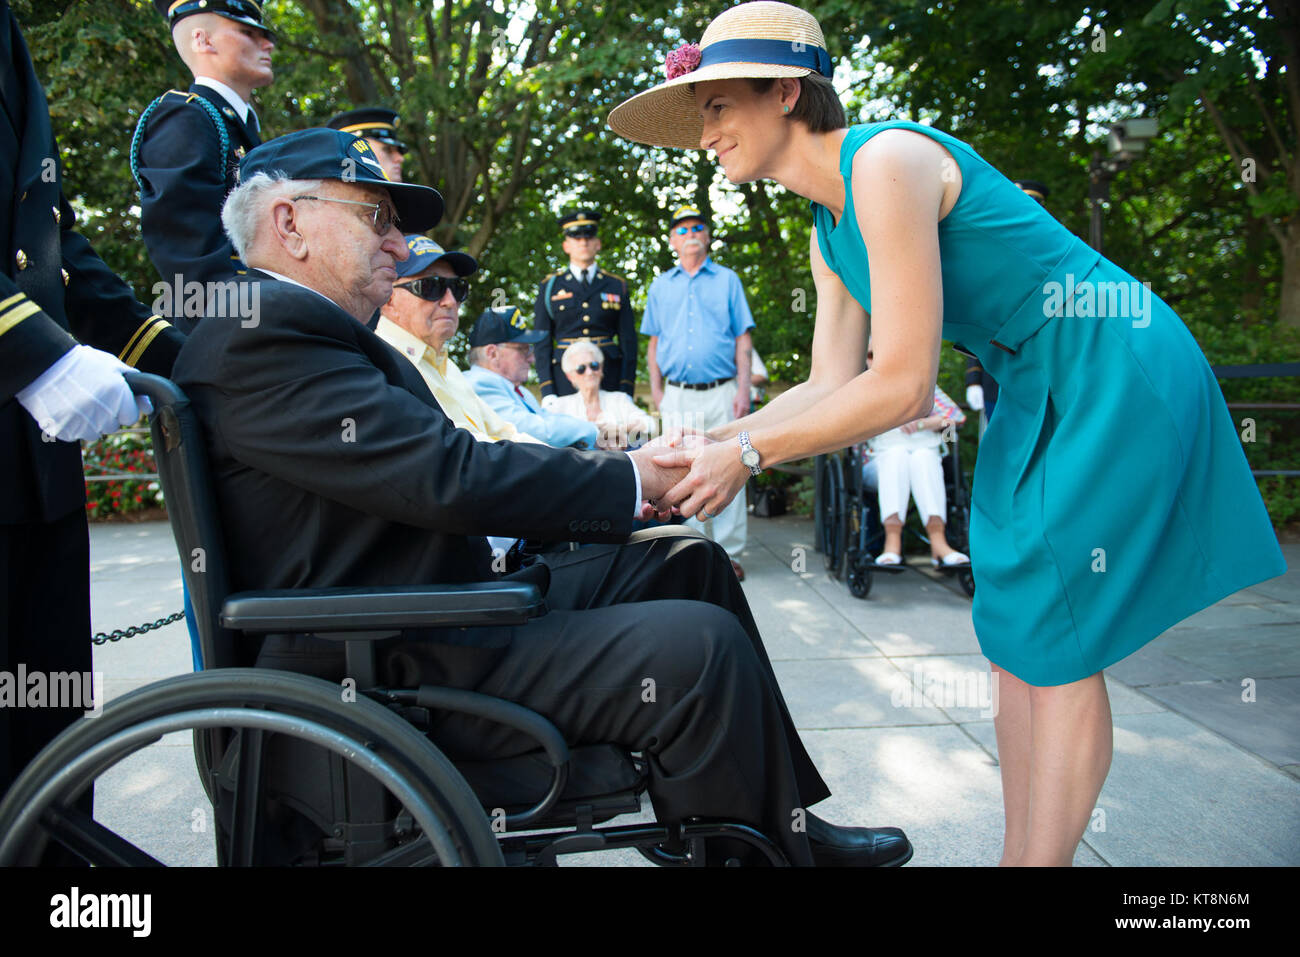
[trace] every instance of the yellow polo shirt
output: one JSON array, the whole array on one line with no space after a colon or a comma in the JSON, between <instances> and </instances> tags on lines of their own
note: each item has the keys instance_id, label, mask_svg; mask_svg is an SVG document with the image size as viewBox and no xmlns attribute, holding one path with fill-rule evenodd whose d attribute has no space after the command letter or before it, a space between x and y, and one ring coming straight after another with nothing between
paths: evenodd
<instances>
[{"instance_id":1,"label":"yellow polo shirt","mask_svg":"<svg viewBox=\"0 0 1300 957\"><path fill-rule=\"evenodd\" d=\"M395 348L414 364L443 411L457 427L469 431L480 441L493 442L503 440L540 443L538 439L518 429L484 404L457 366L449 362L446 352L437 353L417 337L382 315L375 331L383 339Z\"/></svg>"}]
</instances>

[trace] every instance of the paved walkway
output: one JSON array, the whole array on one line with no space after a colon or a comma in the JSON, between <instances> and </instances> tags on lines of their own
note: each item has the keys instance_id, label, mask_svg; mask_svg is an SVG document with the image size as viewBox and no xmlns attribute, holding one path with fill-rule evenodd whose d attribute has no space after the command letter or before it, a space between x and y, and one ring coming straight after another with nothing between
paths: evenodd
<instances>
[{"instance_id":1,"label":"paved walkway","mask_svg":"<svg viewBox=\"0 0 1300 957\"><path fill-rule=\"evenodd\" d=\"M902 826L917 848L912 865L989 865L999 858L1002 820L1000 783L984 660L971 627L970 602L953 581L922 570L878 578L867 601L857 600L823 571L810 520L789 517L751 520L745 587L794 718L815 761L835 793L816 810L836 823ZM1106 673L1115 727L1114 761L1076 865L1300 865L1300 546L1289 545L1287 575L1230 597L1184 622ZM196 780L188 735L173 735L118 766L97 788L97 816L153 849L169 864L211 863L210 809ZM97 632L154 619L181 607L176 549L165 523L91 527L93 617ZM108 697L191 668L186 628L179 622L154 634L96 648L95 668L104 672ZM571 863L647 864L632 851L580 856Z\"/></svg>"}]
</instances>

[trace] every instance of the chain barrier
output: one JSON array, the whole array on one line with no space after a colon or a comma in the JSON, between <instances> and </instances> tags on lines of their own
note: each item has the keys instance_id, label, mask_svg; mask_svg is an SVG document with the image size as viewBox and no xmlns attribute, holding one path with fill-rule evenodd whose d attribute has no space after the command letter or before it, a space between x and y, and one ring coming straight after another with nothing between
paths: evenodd
<instances>
[{"instance_id":1,"label":"chain barrier","mask_svg":"<svg viewBox=\"0 0 1300 957\"><path fill-rule=\"evenodd\" d=\"M111 642L116 642L124 638L133 637L137 635L144 634L180 620L184 617L183 611L178 611L170 615L152 622L134 626L124 629L118 629L108 633L100 633L94 636L91 642L95 645L101 645Z\"/></svg>"}]
</instances>

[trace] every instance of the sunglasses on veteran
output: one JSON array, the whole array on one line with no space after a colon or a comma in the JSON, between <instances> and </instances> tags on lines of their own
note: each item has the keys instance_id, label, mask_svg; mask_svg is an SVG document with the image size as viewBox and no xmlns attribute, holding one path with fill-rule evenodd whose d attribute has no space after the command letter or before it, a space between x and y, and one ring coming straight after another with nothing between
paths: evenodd
<instances>
[{"instance_id":1,"label":"sunglasses on veteran","mask_svg":"<svg viewBox=\"0 0 1300 957\"><path fill-rule=\"evenodd\" d=\"M594 372L600 371L602 364L599 360L594 360L590 362L577 365L573 371L578 375L582 375L589 369Z\"/></svg>"},{"instance_id":2,"label":"sunglasses on veteran","mask_svg":"<svg viewBox=\"0 0 1300 957\"><path fill-rule=\"evenodd\" d=\"M698 223L689 227L685 226L677 226L673 231L678 235L685 235L688 233L695 233L702 232L708 228L705 224Z\"/></svg>"},{"instance_id":3,"label":"sunglasses on veteran","mask_svg":"<svg viewBox=\"0 0 1300 957\"><path fill-rule=\"evenodd\" d=\"M423 300L434 302L440 302L449 289L458 303L463 302L467 297L470 290L470 285L467 279L459 277L432 276L413 280L409 282L395 284L395 288L403 289Z\"/></svg>"},{"instance_id":4,"label":"sunglasses on veteran","mask_svg":"<svg viewBox=\"0 0 1300 957\"><path fill-rule=\"evenodd\" d=\"M390 202L386 201L375 203L309 195L292 196L292 201L306 200L369 207L372 211L368 218L372 227L377 234L382 236L398 224L399 218L396 210Z\"/></svg>"}]
</instances>

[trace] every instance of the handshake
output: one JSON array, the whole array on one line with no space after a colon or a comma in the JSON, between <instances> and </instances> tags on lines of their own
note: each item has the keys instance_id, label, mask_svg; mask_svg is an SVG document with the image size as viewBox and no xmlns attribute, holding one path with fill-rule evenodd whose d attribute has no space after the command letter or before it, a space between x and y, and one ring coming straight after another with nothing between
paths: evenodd
<instances>
[{"instance_id":1,"label":"handshake","mask_svg":"<svg viewBox=\"0 0 1300 957\"><path fill-rule=\"evenodd\" d=\"M692 517L699 514L702 519L718 514L742 488L750 475L748 468L741 463L739 442L734 439L720 441L701 431L673 429L629 453L641 479L642 502L639 516L644 522L654 518L664 522L674 514Z\"/></svg>"}]
</instances>

